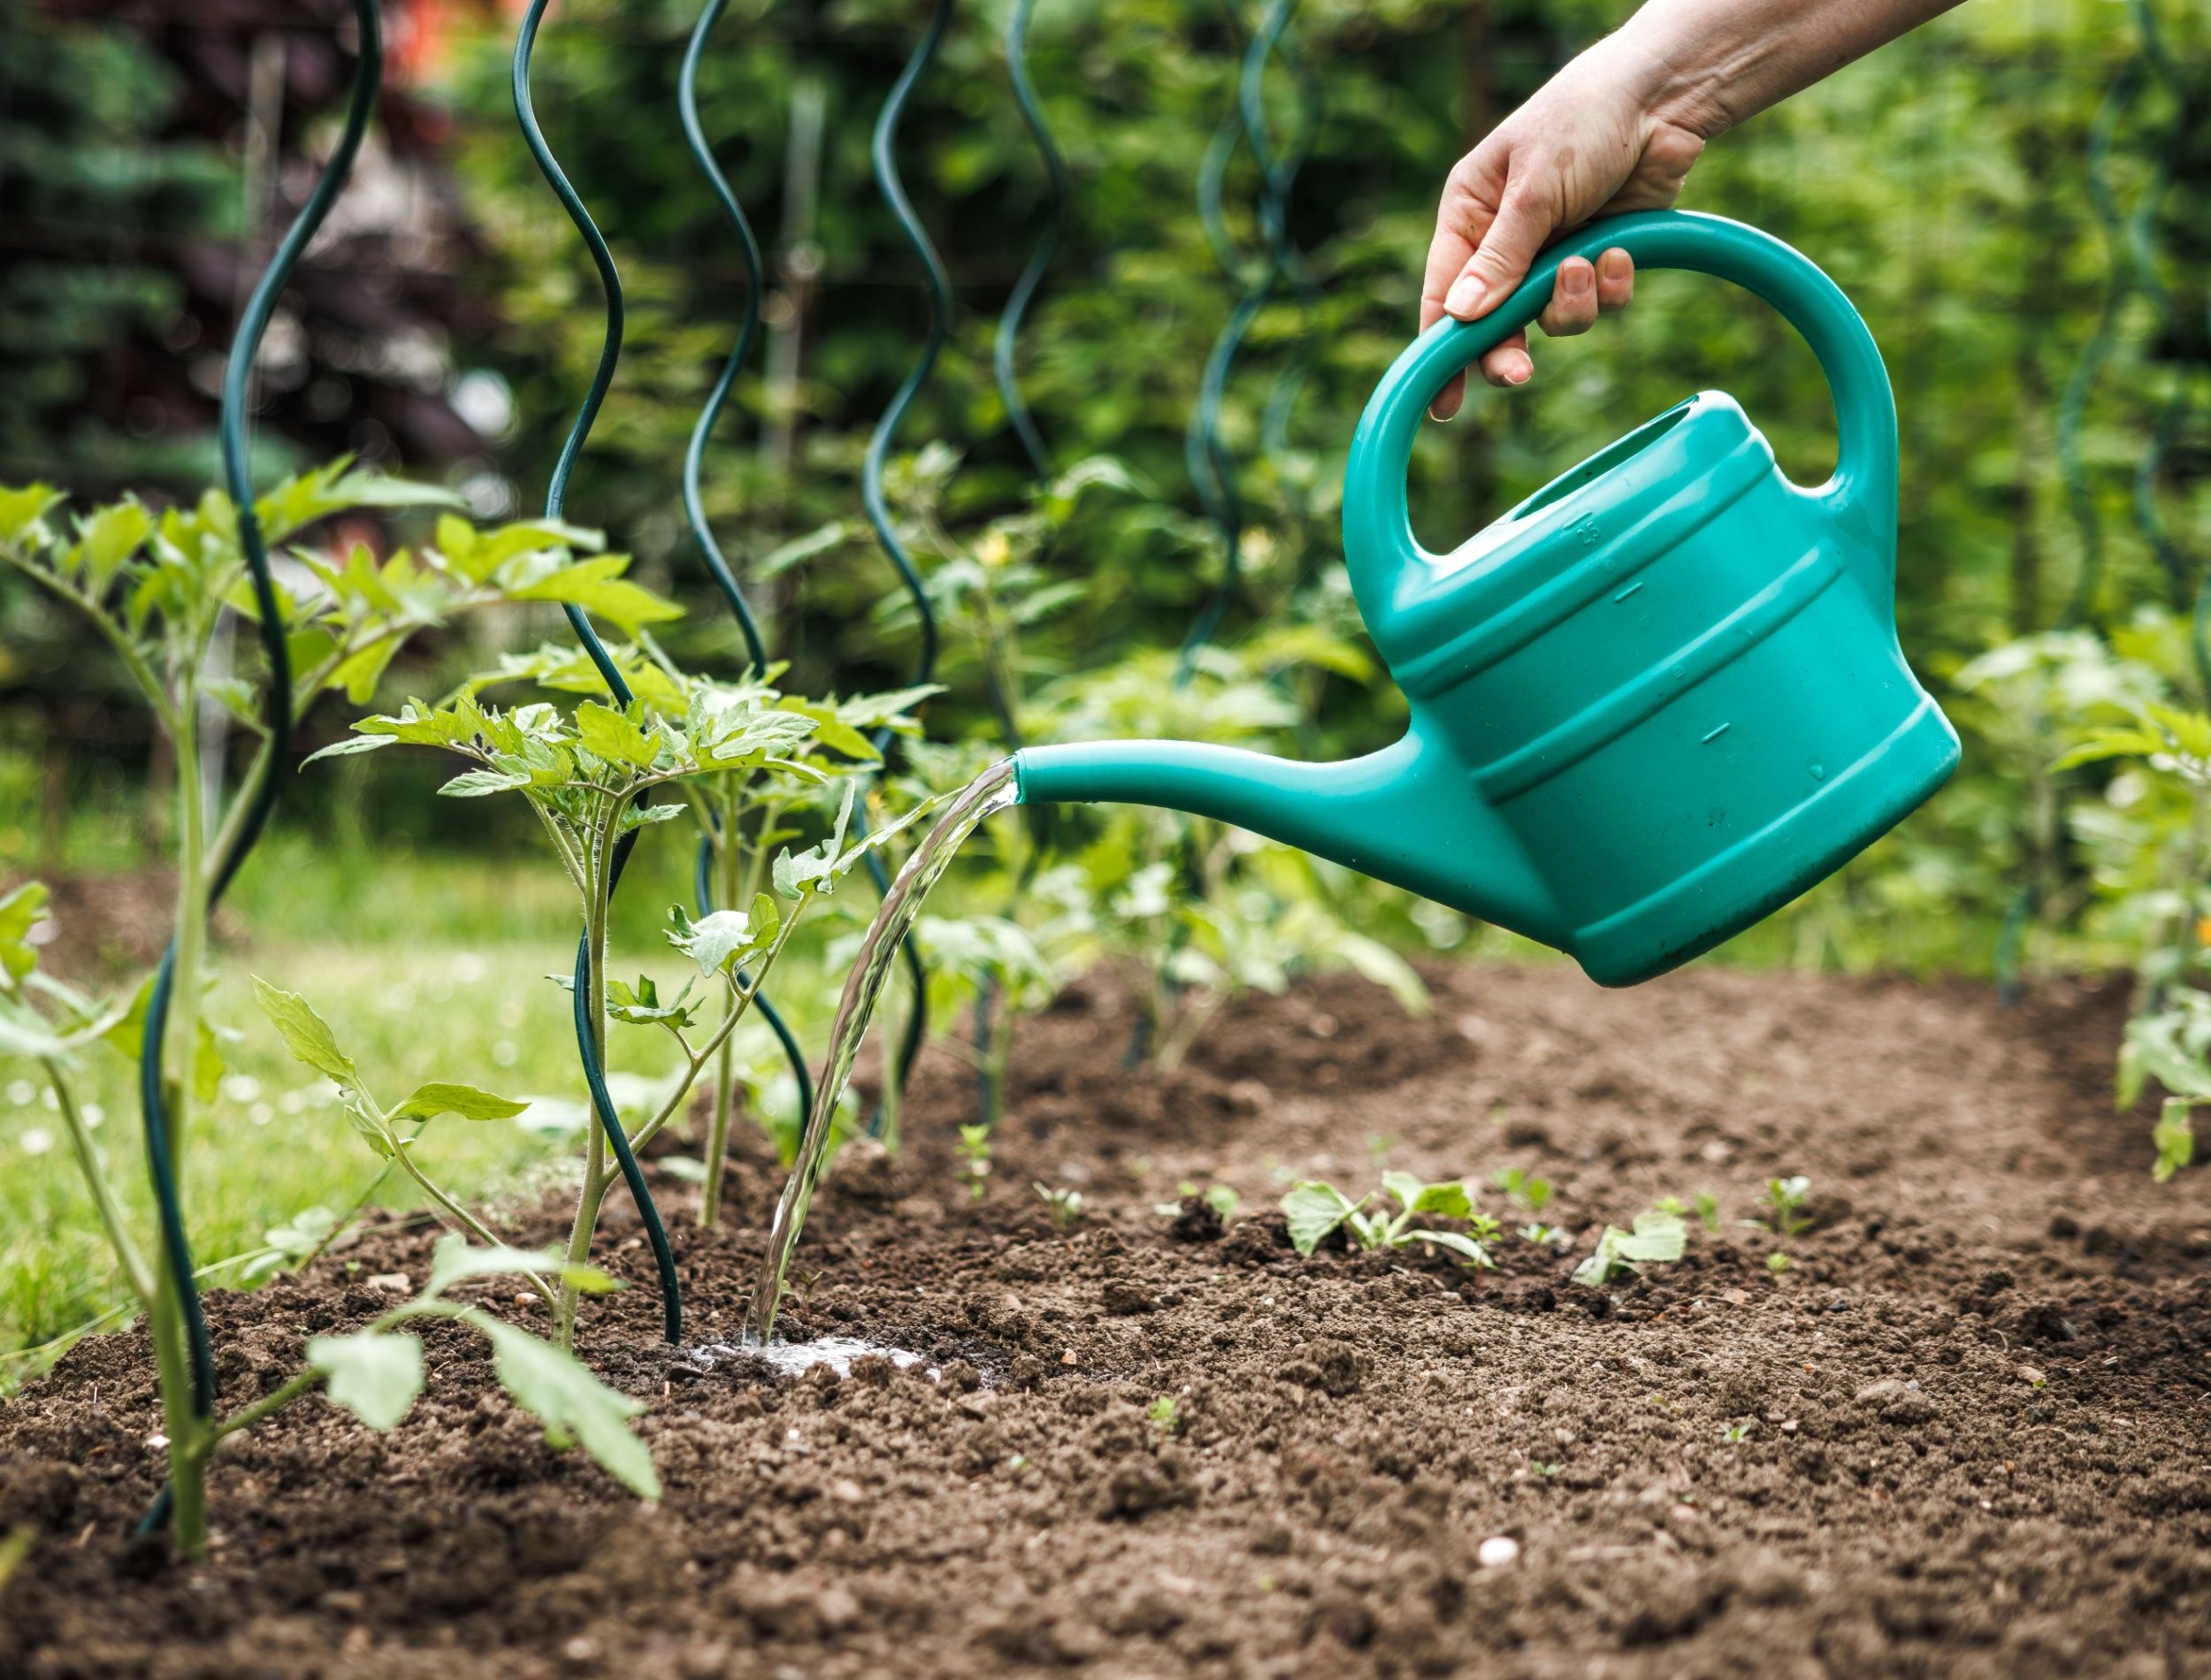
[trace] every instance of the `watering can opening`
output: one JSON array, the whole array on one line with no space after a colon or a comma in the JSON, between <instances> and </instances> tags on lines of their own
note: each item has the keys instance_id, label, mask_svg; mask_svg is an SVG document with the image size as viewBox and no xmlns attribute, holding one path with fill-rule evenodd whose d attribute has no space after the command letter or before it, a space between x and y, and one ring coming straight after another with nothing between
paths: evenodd
<instances>
[{"instance_id":1,"label":"watering can opening","mask_svg":"<svg viewBox=\"0 0 2211 1680\"><path fill-rule=\"evenodd\" d=\"M1495 523L1518 523L1593 485L1641 454L1687 417L1698 398L1687 399L1559 475L1511 509ZM1602 488L1595 492L1595 500L1603 500Z\"/></svg>"},{"instance_id":2,"label":"watering can opening","mask_svg":"<svg viewBox=\"0 0 2211 1680\"><path fill-rule=\"evenodd\" d=\"M1656 211L1600 222L1555 248L1503 306L1479 323L1440 322L1399 355L1366 408L1347 463L1343 521L1346 562L1362 616L1412 714L1403 739L1363 759L1319 766L1194 743L1133 740L1023 749L1014 759L1021 799L1144 803L1214 818L1324 856L1569 952L1601 983L1632 984L1692 959L1800 895L1902 819L1947 778L1959 757L1956 736L1903 660L1894 627L1897 438L1890 384L1869 331L1830 279L1800 254L1758 231L1713 217ZM1829 378L1840 437L1835 476L1809 489L1782 475L1764 437L1725 393L1699 393L1587 457L1449 554L1428 553L1411 531L1405 475L1427 405L1444 381L1541 311L1561 260L1619 245L1644 268L1692 268L1740 284L1774 305L1809 341Z\"/></svg>"}]
</instances>

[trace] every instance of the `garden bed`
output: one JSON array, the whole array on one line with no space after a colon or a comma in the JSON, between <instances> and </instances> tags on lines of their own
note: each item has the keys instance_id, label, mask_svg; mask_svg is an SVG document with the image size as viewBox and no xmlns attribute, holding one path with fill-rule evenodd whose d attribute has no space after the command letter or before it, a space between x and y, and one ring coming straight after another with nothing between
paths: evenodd
<instances>
[{"instance_id":1,"label":"garden bed","mask_svg":"<svg viewBox=\"0 0 2211 1680\"><path fill-rule=\"evenodd\" d=\"M581 1455L554 1451L495 1389L481 1339L432 1325L430 1386L404 1426L381 1437L313 1396L226 1451L211 1477L217 1539L207 1564L179 1568L125 1532L160 1472L150 1360L137 1336L91 1340L0 1409L0 1532L27 1523L36 1546L0 1597L0 1675L494 1676L1084 1672L2163 1676L2211 1669L2211 1178L2152 1185L2147 1122L2111 1114L2107 1068L2123 1002L2114 987L2005 1011L1984 989L1695 971L1628 993L1603 993L1565 968L1438 971L1434 1017L1415 1023L1357 982L1327 983L1230 1013L1174 1077L1125 1072L1128 1013L1109 992L1077 991L1023 1032L988 1198L970 1203L953 1138L973 1105L969 1077L934 1058L913 1097L903 1164L850 1156L816 1207L798 1264L818 1278L784 1315L785 1332L860 1336L923 1355L922 1367L777 1377L754 1358L681 1359L659 1345L651 1271L627 1203L611 1203L603 1249L634 1287L587 1316L584 1351L607 1378L642 1398L666 1502L640 1504ZM1476 1181L1518 1165L1549 1179L1572 1250L1503 1241L1500 1271L1477 1279L1426 1251L1297 1257L1273 1207L1287 1174L1366 1190L1389 1166ZM210 1297L228 1404L295 1370L304 1336L365 1321L427 1260L427 1233L381 1234L259 1294ZM682 1184L663 1176L700 1339L734 1334L777 1179L751 1135L731 1187L738 1229L695 1239ZM1603 1223L1708 1189L1720 1198L1721 1233L1694 1227L1686 1258L1595 1292L1568 1280ZM1769 1177L1808 1175L1814 1229L1784 1241L1746 1226ZM1236 1187L1246 1216L1227 1230L1156 1211L1182 1180ZM1082 1192L1082 1222L1055 1231L1031 1180ZM551 1210L515 1222L519 1240L554 1238Z\"/></svg>"}]
</instances>

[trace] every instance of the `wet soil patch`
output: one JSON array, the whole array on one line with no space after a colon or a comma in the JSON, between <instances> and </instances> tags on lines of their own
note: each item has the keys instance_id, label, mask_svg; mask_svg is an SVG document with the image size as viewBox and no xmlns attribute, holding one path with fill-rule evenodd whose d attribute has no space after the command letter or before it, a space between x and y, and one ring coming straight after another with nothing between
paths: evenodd
<instances>
[{"instance_id":1,"label":"wet soil patch","mask_svg":"<svg viewBox=\"0 0 2211 1680\"><path fill-rule=\"evenodd\" d=\"M925 1356L790 1377L740 1357L702 1368L664 1349L635 1215L614 1205L603 1258L637 1287L593 1310L585 1351L607 1378L639 1396L668 1498L649 1507L543 1436L498 1394L480 1342L432 1329L430 1386L402 1430L379 1437L312 1397L225 1455L213 1478L218 1540L206 1563L178 1567L125 1533L160 1471L146 1346L131 1334L90 1341L0 1409L0 1531L27 1528L34 1548L0 1597L0 1674L11 1676L673 1676L910 1674L2181 1676L2211 1670L2211 1173L2152 1186L2146 1125L2111 1112L2104 1075L2123 998L2095 989L2009 1012L1983 989L1694 971L1629 993L1604 993L1562 968L1436 973L1436 1012L1417 1023L1353 981L1307 988L1231 1012L1173 1078L1128 1071L1128 1012L1109 991L1081 990L1026 1030L987 1197L970 1201L950 1142L973 1085L951 1062L932 1063L910 1107L903 1160L849 1156L809 1222L792 1333L861 1337ZM1435 1177L1529 1167L1551 1180L1572 1249L1503 1243L1501 1271L1478 1279L1427 1254L1296 1256L1272 1204L1292 1175L1370 1187L1378 1163ZM228 1406L280 1382L309 1334L359 1323L389 1303L390 1272L420 1273L428 1236L379 1234L308 1277L211 1300ZM749 1138L733 1184L734 1229L696 1235L685 1184L666 1175L699 1340L736 1333L777 1178ZM1568 1279L1603 1223L1709 1189L1722 1217L1679 1264L1595 1291ZM1809 1175L1814 1227L1785 1241L1747 1226L1769 1177ZM1236 1187L1248 1217L1167 1208L1182 1181ZM1080 1190L1085 1218L1055 1231L1033 1182ZM514 1220L517 1241L550 1241L562 1217L551 1208Z\"/></svg>"}]
</instances>

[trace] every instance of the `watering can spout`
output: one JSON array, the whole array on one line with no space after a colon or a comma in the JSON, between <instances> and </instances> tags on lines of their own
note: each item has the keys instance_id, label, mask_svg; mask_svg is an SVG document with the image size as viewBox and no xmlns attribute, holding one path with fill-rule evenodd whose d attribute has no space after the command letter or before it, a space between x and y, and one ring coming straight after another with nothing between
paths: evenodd
<instances>
[{"instance_id":1,"label":"watering can spout","mask_svg":"<svg viewBox=\"0 0 2211 1680\"><path fill-rule=\"evenodd\" d=\"M1355 760L1313 765L1213 745L1148 739L1023 748L1014 758L1021 802L1134 803L1214 819L1308 851L1547 943L1562 943L1566 928L1551 896L1504 825L1481 800L1461 766L1436 744L1414 731L1389 747Z\"/></svg>"}]
</instances>

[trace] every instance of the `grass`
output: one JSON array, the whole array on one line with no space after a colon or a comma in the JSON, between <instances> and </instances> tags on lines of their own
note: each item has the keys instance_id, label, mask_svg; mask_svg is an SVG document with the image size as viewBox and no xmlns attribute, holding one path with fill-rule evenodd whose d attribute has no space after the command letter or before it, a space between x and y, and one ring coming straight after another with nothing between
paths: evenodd
<instances>
[{"instance_id":1,"label":"grass","mask_svg":"<svg viewBox=\"0 0 2211 1680\"><path fill-rule=\"evenodd\" d=\"M279 835L242 876L233 902L243 935L218 950L210 1019L231 1032L220 1097L195 1110L183 1170L195 1259L206 1266L263 1249L265 1232L310 1206L348 1207L375 1177L379 1164L356 1135L326 1081L291 1060L249 998L249 975L308 997L388 1102L428 1079L462 1080L532 1103L511 1122L436 1122L417 1147L433 1177L472 1200L535 1192L563 1170L585 1114L566 992L546 977L572 966L574 913L567 882L540 857L478 859L441 854L333 859L295 835ZM56 1112L27 1063L0 1066L0 1393L38 1368L53 1343L114 1309L125 1296ZM685 964L659 936L660 918L688 889L684 847L641 848L634 880L624 884L614 968L680 983ZM133 1065L104 1050L80 1063L76 1085L141 1234L150 1233ZM634 1109L643 1085L673 1070L673 1046L656 1032L617 1027L609 1050L618 1100ZM827 1027L818 955L796 949L778 974L801 1029ZM411 1186L397 1173L379 1191L378 1205L398 1212L419 1205ZM763 1028L753 1027L745 1059L766 1069L777 1061Z\"/></svg>"}]
</instances>

